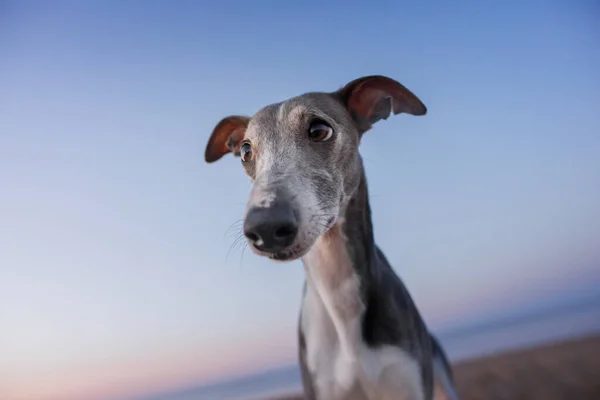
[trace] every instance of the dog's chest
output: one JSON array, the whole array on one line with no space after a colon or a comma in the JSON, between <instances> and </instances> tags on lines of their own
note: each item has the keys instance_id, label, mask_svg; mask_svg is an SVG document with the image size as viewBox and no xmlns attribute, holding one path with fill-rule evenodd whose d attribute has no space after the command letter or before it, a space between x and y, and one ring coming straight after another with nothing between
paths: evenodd
<instances>
[{"instance_id":1,"label":"dog's chest","mask_svg":"<svg viewBox=\"0 0 600 400\"><path fill-rule=\"evenodd\" d=\"M307 275L307 284L303 299L301 317L300 321L305 343L305 359L318 400L423 400L420 368L416 361L400 348L392 346L380 346L375 349L366 345L362 338L362 320L365 308L360 293L360 282L345 246L345 240L340 228L336 226L329 231L328 235L318 240L311 250L303 259Z\"/></svg>"},{"instance_id":2,"label":"dog's chest","mask_svg":"<svg viewBox=\"0 0 600 400\"><path fill-rule=\"evenodd\" d=\"M382 346L375 349L369 348L358 335L356 343L351 343L350 355L340 339L338 331L324 304L315 292L308 287L303 300L301 326L305 341L306 363L312 379L314 389L319 400L423 400L420 367L413 358L401 349L393 346ZM360 332L360 324L357 318L355 328ZM355 327L347 326L348 331Z\"/></svg>"}]
</instances>

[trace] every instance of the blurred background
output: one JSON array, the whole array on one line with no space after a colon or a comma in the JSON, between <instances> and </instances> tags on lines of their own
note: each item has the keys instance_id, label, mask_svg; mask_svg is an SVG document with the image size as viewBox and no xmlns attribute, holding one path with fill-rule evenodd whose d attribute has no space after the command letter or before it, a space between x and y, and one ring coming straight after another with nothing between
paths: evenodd
<instances>
[{"instance_id":1,"label":"blurred background","mask_svg":"<svg viewBox=\"0 0 600 400\"><path fill-rule=\"evenodd\" d=\"M275 2L111 1L0 1L0 400L241 399L295 391L301 388L296 359L296 328L304 274L300 261L281 265L258 257L235 240L251 185L236 158L229 156L210 166L203 162L204 147L215 124L227 114L253 114L263 106L309 91L332 91L361 75L382 74L396 79L420 97L430 112L424 117L399 116L380 123L364 137L361 147L370 186L376 240L414 297L424 317L455 362L600 332L600 6L597 1L439 2L435 5L400 1L362 2Z\"/></svg>"}]
</instances>

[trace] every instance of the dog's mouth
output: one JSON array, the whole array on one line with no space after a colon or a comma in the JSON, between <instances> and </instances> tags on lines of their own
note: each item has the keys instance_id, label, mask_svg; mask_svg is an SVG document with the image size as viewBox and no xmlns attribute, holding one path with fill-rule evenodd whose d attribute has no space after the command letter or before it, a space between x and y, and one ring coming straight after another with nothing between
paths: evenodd
<instances>
[{"instance_id":1,"label":"dog's mouth","mask_svg":"<svg viewBox=\"0 0 600 400\"><path fill-rule=\"evenodd\" d=\"M250 246L254 253L260 256L266 257L270 259L275 261L286 262L293 261L299 259L305 255L309 251L311 246L307 246L305 249L301 249L296 246L292 248L286 249L276 252L271 252L262 250L257 246L251 243Z\"/></svg>"},{"instance_id":2,"label":"dog's mouth","mask_svg":"<svg viewBox=\"0 0 600 400\"><path fill-rule=\"evenodd\" d=\"M286 253L282 252L280 253L273 253L267 254L267 257L271 259L271 260L284 262L289 261L293 261L298 259L302 257L303 256L296 253Z\"/></svg>"}]
</instances>

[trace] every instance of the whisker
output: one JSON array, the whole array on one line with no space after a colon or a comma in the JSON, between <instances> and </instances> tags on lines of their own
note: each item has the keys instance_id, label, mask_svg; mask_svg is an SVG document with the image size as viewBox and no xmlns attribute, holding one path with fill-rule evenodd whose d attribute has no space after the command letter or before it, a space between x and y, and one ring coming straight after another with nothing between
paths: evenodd
<instances>
[{"instance_id":1,"label":"whisker","mask_svg":"<svg viewBox=\"0 0 600 400\"><path fill-rule=\"evenodd\" d=\"M248 242L246 241L242 249L241 255L240 257L240 261L239 268L241 271L243 264L243 258L245 251L248 247Z\"/></svg>"},{"instance_id":2,"label":"whisker","mask_svg":"<svg viewBox=\"0 0 600 400\"><path fill-rule=\"evenodd\" d=\"M230 247L226 255L226 264L229 258L229 257L233 250L241 244L242 244L245 237L241 231L236 238L230 246Z\"/></svg>"},{"instance_id":3,"label":"whisker","mask_svg":"<svg viewBox=\"0 0 600 400\"><path fill-rule=\"evenodd\" d=\"M228 227L223 236L224 237L226 237L230 232L236 228L241 229L243 223L243 219L241 219L234 222Z\"/></svg>"}]
</instances>

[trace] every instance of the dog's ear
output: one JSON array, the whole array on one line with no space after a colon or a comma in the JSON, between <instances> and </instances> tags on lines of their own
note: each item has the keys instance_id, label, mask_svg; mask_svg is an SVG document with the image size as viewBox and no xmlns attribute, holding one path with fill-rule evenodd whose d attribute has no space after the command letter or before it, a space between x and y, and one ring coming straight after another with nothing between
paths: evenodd
<instances>
[{"instance_id":1,"label":"dog's ear","mask_svg":"<svg viewBox=\"0 0 600 400\"><path fill-rule=\"evenodd\" d=\"M241 141L243 140L250 118L245 116L228 116L220 121L216 126L213 131L208 142L205 152L205 162L211 163L216 161L229 152L233 152L234 155L239 156L240 154Z\"/></svg>"},{"instance_id":2,"label":"dog's ear","mask_svg":"<svg viewBox=\"0 0 600 400\"><path fill-rule=\"evenodd\" d=\"M418 116L425 115L427 110L424 104L410 91L400 83L390 78L383 76L375 75L360 78L353 80L335 93L347 108L350 114L355 121L361 134L369 130L373 124L382 119L387 119L391 113L395 114L406 113Z\"/></svg>"}]
</instances>

